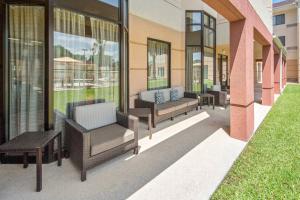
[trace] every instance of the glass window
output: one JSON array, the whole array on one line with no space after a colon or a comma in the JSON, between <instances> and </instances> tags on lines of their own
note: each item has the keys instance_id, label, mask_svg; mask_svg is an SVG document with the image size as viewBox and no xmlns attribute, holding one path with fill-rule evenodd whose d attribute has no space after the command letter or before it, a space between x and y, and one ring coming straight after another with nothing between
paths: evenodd
<instances>
[{"instance_id":1,"label":"glass window","mask_svg":"<svg viewBox=\"0 0 300 200\"><path fill-rule=\"evenodd\" d=\"M273 16L273 25L276 25L274 26L279 25L285 24L285 14L279 14L281 15L277 15Z\"/></svg>"},{"instance_id":2,"label":"glass window","mask_svg":"<svg viewBox=\"0 0 300 200\"><path fill-rule=\"evenodd\" d=\"M257 83L262 83L263 69L263 63L261 61L257 61L256 64L256 79Z\"/></svg>"},{"instance_id":3,"label":"glass window","mask_svg":"<svg viewBox=\"0 0 300 200\"><path fill-rule=\"evenodd\" d=\"M151 90L155 89L168 88L169 86L170 79L169 75L170 65L169 61L170 59L170 44L168 43L149 39L148 42L148 89Z\"/></svg>"},{"instance_id":4,"label":"glass window","mask_svg":"<svg viewBox=\"0 0 300 200\"><path fill-rule=\"evenodd\" d=\"M214 38L215 34L214 31L210 29L206 28L204 28L204 46L209 47L214 47L215 41L214 42L215 36Z\"/></svg>"},{"instance_id":5,"label":"glass window","mask_svg":"<svg viewBox=\"0 0 300 200\"><path fill-rule=\"evenodd\" d=\"M213 86L214 82L214 61L215 57L214 53L214 49L208 48L204 48L204 82L204 89L211 88Z\"/></svg>"},{"instance_id":6,"label":"glass window","mask_svg":"<svg viewBox=\"0 0 300 200\"><path fill-rule=\"evenodd\" d=\"M202 19L201 15L201 12L187 12L186 15L186 24L201 24L201 17Z\"/></svg>"},{"instance_id":7,"label":"glass window","mask_svg":"<svg viewBox=\"0 0 300 200\"><path fill-rule=\"evenodd\" d=\"M215 19L211 17L210 18L210 28L214 29L215 27Z\"/></svg>"},{"instance_id":8,"label":"glass window","mask_svg":"<svg viewBox=\"0 0 300 200\"><path fill-rule=\"evenodd\" d=\"M201 25L190 25L192 26L187 26L186 34L187 40L187 45L201 45L201 36L202 32L201 29Z\"/></svg>"},{"instance_id":9,"label":"glass window","mask_svg":"<svg viewBox=\"0 0 300 200\"><path fill-rule=\"evenodd\" d=\"M115 7L119 7L119 0L99 0L97 1L103 2L107 4L111 5Z\"/></svg>"},{"instance_id":10,"label":"glass window","mask_svg":"<svg viewBox=\"0 0 300 200\"><path fill-rule=\"evenodd\" d=\"M8 41L8 58L9 80L9 129L10 134L9 139L12 139L17 136L29 131L40 131L44 129L44 85L45 63L45 58L44 54L45 50L45 28L44 20L45 12L43 7L33 6L9 6L9 18Z\"/></svg>"},{"instance_id":11,"label":"glass window","mask_svg":"<svg viewBox=\"0 0 300 200\"><path fill-rule=\"evenodd\" d=\"M204 14L204 24L205 26L209 26L210 20L208 15Z\"/></svg>"},{"instance_id":12,"label":"glass window","mask_svg":"<svg viewBox=\"0 0 300 200\"><path fill-rule=\"evenodd\" d=\"M188 91L197 92L201 92L201 47L187 47L187 51L186 55L187 55L186 66L187 72L186 71L187 78L186 76L187 81L187 85ZM188 80L192 80L192 82L190 81Z\"/></svg>"},{"instance_id":13,"label":"glass window","mask_svg":"<svg viewBox=\"0 0 300 200\"><path fill-rule=\"evenodd\" d=\"M102 99L108 102L113 102L119 107L120 76L119 45L119 25L103 20L86 16L73 12L56 8L54 12L54 23L55 27L54 38L54 107L56 111L65 114L67 105L69 103L89 100Z\"/></svg>"}]
</instances>

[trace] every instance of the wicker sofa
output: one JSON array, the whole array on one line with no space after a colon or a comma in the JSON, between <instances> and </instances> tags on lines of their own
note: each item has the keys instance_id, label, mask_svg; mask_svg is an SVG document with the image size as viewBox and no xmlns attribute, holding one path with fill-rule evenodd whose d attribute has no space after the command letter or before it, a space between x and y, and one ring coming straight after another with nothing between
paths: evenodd
<instances>
[{"instance_id":1,"label":"wicker sofa","mask_svg":"<svg viewBox=\"0 0 300 200\"><path fill-rule=\"evenodd\" d=\"M139 98L135 100L135 108L150 108L152 116L152 124L155 129L157 123L169 119L173 120L177 116L182 114L186 114L194 109L198 110L198 94L185 92L184 88L179 86L180 87L176 87L164 89L158 91L165 93L164 94L165 103L161 104L155 104L155 94L158 90L144 91L139 93ZM178 94L179 100L177 101L170 101L170 92L172 88L178 90Z\"/></svg>"},{"instance_id":2,"label":"wicker sofa","mask_svg":"<svg viewBox=\"0 0 300 200\"><path fill-rule=\"evenodd\" d=\"M112 103L100 103L89 105L82 105L78 106L73 109L73 119L66 119L66 134L68 134L70 158L72 162L81 172L81 181L86 181L86 171L109 159L113 158L130 150L134 150L134 154L138 154L138 119L132 116L128 116L122 113L116 111L116 106Z\"/></svg>"}]
</instances>

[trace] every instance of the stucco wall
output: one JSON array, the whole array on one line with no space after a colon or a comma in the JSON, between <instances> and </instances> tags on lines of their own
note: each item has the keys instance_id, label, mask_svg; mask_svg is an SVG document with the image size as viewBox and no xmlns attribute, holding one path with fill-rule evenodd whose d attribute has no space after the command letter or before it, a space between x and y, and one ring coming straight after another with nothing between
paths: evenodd
<instances>
[{"instance_id":1,"label":"stucco wall","mask_svg":"<svg viewBox=\"0 0 300 200\"><path fill-rule=\"evenodd\" d=\"M256 11L259 16L260 16L262 20L268 28L271 34L272 33L273 33L272 13L272 0L249 0L253 7Z\"/></svg>"},{"instance_id":2,"label":"stucco wall","mask_svg":"<svg viewBox=\"0 0 300 200\"><path fill-rule=\"evenodd\" d=\"M288 81L295 81L300 80L300 78L298 78L300 74L299 61L300 56L299 55L299 37L298 39L299 30L298 32L299 27L297 7L294 5L287 5L285 6L279 7L275 9L274 10L273 15L285 14L285 21L286 23L281 25L277 25L273 27L274 34L278 36L284 36L286 37L287 59L287 77Z\"/></svg>"},{"instance_id":3,"label":"stucco wall","mask_svg":"<svg viewBox=\"0 0 300 200\"><path fill-rule=\"evenodd\" d=\"M185 86L185 37L184 33L168 27L131 14L130 17L130 38L129 51L130 57L129 61L130 73L129 91L130 95L130 106L133 107L134 101L139 91L147 90L147 38L152 38L172 43L171 44L171 85L174 86L180 85Z\"/></svg>"}]
</instances>

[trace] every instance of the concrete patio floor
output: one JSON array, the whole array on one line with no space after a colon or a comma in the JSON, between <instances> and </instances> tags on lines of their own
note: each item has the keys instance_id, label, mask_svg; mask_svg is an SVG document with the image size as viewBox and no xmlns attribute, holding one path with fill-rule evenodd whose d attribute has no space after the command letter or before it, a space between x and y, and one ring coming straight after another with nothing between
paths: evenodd
<instances>
[{"instance_id":1,"label":"concrete patio floor","mask_svg":"<svg viewBox=\"0 0 300 200\"><path fill-rule=\"evenodd\" d=\"M130 152L107 162L87 172L87 182L80 182L80 174L68 160L63 160L63 166L59 169L55 163L43 166L43 189L41 193L35 193L35 165L30 165L28 169L24 170L21 165L0 165L0 200L77 200L81 199L94 200L107 199L111 200L134 199L165 199L208 199L219 185L236 159L243 150L247 143L229 137L227 132L229 128L229 108L225 109L218 107L214 110L205 106L201 111L195 111L186 116L179 116L173 121L167 121L158 125L153 135L153 139L149 140L145 123L140 123L140 154L135 156ZM269 111L270 107L255 104L255 128L257 129Z\"/></svg>"}]
</instances>

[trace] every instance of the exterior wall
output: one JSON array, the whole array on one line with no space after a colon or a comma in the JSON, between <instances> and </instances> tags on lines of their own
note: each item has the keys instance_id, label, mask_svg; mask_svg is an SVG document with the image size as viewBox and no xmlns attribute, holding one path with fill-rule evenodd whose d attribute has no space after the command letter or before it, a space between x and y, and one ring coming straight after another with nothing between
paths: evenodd
<instances>
[{"instance_id":1,"label":"exterior wall","mask_svg":"<svg viewBox=\"0 0 300 200\"><path fill-rule=\"evenodd\" d=\"M171 86L176 86L178 85L185 86L185 10L204 10L212 16L217 17L217 13L215 11L200 0L197 1L193 0L144 0L130 0L130 12L129 21L130 25L129 40L129 52L130 56L129 61L129 70L130 78L129 85L130 107L134 107L134 99L136 99L139 92L147 89L147 38L152 38L172 43L171 44Z\"/></svg>"},{"instance_id":2,"label":"exterior wall","mask_svg":"<svg viewBox=\"0 0 300 200\"><path fill-rule=\"evenodd\" d=\"M297 6L295 6L290 0L289 4L284 4L284 2L281 6L277 7L274 7L273 11L273 15L285 14L285 24L279 25L273 27L274 33L276 35L279 37L281 36L285 36L286 40L287 58L287 77L288 81L290 81L295 82L300 81L300 70L299 63L300 65L299 58L300 60L299 47L299 43L298 45L299 39L299 29L298 11Z\"/></svg>"},{"instance_id":3,"label":"exterior wall","mask_svg":"<svg viewBox=\"0 0 300 200\"><path fill-rule=\"evenodd\" d=\"M134 99L136 98L139 91L147 90L147 38L152 38L164 41L171 42L171 86L180 85L185 86L185 37L184 33L168 27L156 23L131 14L130 17L130 42L129 47L130 51L129 68L130 78L129 85L130 103L130 107L133 107L134 103Z\"/></svg>"},{"instance_id":4,"label":"exterior wall","mask_svg":"<svg viewBox=\"0 0 300 200\"><path fill-rule=\"evenodd\" d=\"M272 19L272 0L249 0L249 1L253 7L256 12L260 17L271 33L273 32Z\"/></svg>"}]
</instances>

